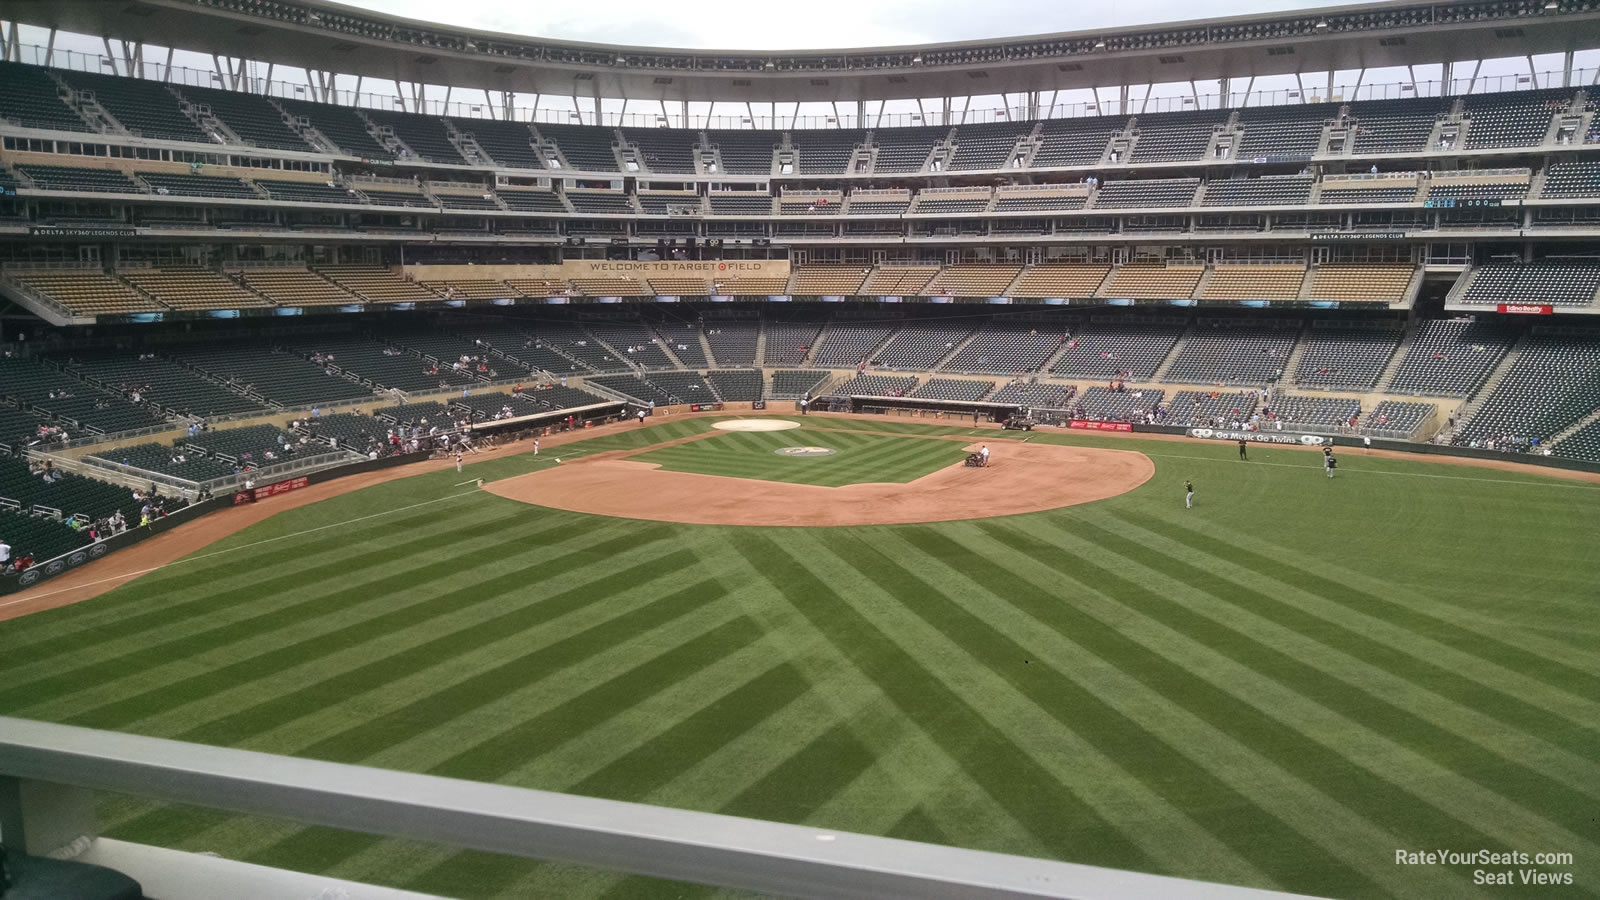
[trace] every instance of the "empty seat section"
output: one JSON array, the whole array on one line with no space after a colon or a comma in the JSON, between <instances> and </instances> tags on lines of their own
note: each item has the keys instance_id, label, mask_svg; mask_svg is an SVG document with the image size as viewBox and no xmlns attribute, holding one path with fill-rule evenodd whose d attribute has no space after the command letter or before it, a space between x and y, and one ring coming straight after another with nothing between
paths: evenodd
<instances>
[{"instance_id":1,"label":"empty seat section","mask_svg":"<svg viewBox=\"0 0 1600 900\"><path fill-rule=\"evenodd\" d=\"M916 387L909 395L916 398L970 402L981 400L994 389L994 382L964 379L933 378Z\"/></svg>"},{"instance_id":2,"label":"empty seat section","mask_svg":"<svg viewBox=\"0 0 1600 900\"><path fill-rule=\"evenodd\" d=\"M1176 393L1158 418L1163 424L1210 427L1228 427L1237 422L1247 422L1257 405L1258 395L1254 392L1229 392L1212 390L1208 391L1181 391Z\"/></svg>"},{"instance_id":3,"label":"empty seat section","mask_svg":"<svg viewBox=\"0 0 1600 900\"><path fill-rule=\"evenodd\" d=\"M704 325L704 335L717 364L721 366L747 366L755 364L760 332L760 323L756 321L721 319L707 320Z\"/></svg>"},{"instance_id":4,"label":"empty seat section","mask_svg":"<svg viewBox=\"0 0 1600 900\"><path fill-rule=\"evenodd\" d=\"M257 178L255 184L268 192L273 200L296 202L353 204L363 202L361 197L353 194L347 189L323 182L274 180Z\"/></svg>"},{"instance_id":5,"label":"empty seat section","mask_svg":"<svg viewBox=\"0 0 1600 900\"><path fill-rule=\"evenodd\" d=\"M1079 331L1073 332L1066 342L1066 349L1051 369L1053 373L1064 376L1100 379L1124 378L1130 380L1146 380L1152 375L1183 333L1183 325L1163 323L1091 323Z\"/></svg>"},{"instance_id":6,"label":"empty seat section","mask_svg":"<svg viewBox=\"0 0 1600 900\"><path fill-rule=\"evenodd\" d=\"M953 171L978 170L995 170L1011 168L1012 152L1020 138L1028 133L1030 126L1001 122L984 124L959 126L955 138L955 150L946 168Z\"/></svg>"},{"instance_id":7,"label":"empty seat section","mask_svg":"<svg viewBox=\"0 0 1600 900\"><path fill-rule=\"evenodd\" d=\"M1300 323L1286 323L1284 327L1240 323L1229 320L1198 323L1174 359L1162 380L1169 382L1220 384L1265 384L1278 380L1295 345Z\"/></svg>"},{"instance_id":8,"label":"empty seat section","mask_svg":"<svg viewBox=\"0 0 1600 900\"><path fill-rule=\"evenodd\" d=\"M430 162L464 165L468 162L451 141L443 123L436 117L417 114L367 110L366 117L381 129L387 128L419 158Z\"/></svg>"},{"instance_id":9,"label":"empty seat section","mask_svg":"<svg viewBox=\"0 0 1600 900\"><path fill-rule=\"evenodd\" d=\"M1032 409L1040 409L1064 411L1072 409L1075 402L1076 386L1044 383L1033 383L1016 381L1002 386L989 398L990 402L1014 404Z\"/></svg>"},{"instance_id":10,"label":"empty seat section","mask_svg":"<svg viewBox=\"0 0 1600 900\"><path fill-rule=\"evenodd\" d=\"M413 184L395 183L371 183L355 182L351 184L373 205L418 208L431 208L436 205L432 200L422 193L421 189Z\"/></svg>"},{"instance_id":11,"label":"empty seat section","mask_svg":"<svg viewBox=\"0 0 1600 900\"><path fill-rule=\"evenodd\" d=\"M895 369L920 371L932 369L972 333L971 327L935 325L931 326L908 326L895 335L876 355L873 365Z\"/></svg>"},{"instance_id":12,"label":"empty seat section","mask_svg":"<svg viewBox=\"0 0 1600 900\"><path fill-rule=\"evenodd\" d=\"M1484 445L1493 440L1496 449L1523 450L1531 448L1533 438L1545 443L1562 430L1600 410L1600 343L1583 336L1535 334L1531 335L1488 398L1454 436L1455 443Z\"/></svg>"},{"instance_id":13,"label":"empty seat section","mask_svg":"<svg viewBox=\"0 0 1600 900\"><path fill-rule=\"evenodd\" d=\"M1134 163L1199 160L1205 152L1217 127L1224 123L1228 117L1228 113L1213 111L1194 111L1189 112L1142 115L1135 119L1134 128L1138 136L1128 161Z\"/></svg>"},{"instance_id":14,"label":"empty seat section","mask_svg":"<svg viewBox=\"0 0 1600 900\"><path fill-rule=\"evenodd\" d=\"M307 143L285 122L284 115L271 101L261 95L217 89L182 86L178 89L184 98L197 107L208 107L215 118L219 120L241 140L252 146L282 150L309 151L316 149Z\"/></svg>"},{"instance_id":15,"label":"empty seat section","mask_svg":"<svg viewBox=\"0 0 1600 900\"><path fill-rule=\"evenodd\" d=\"M710 209L711 214L718 215L768 216L772 214L773 201L771 195L750 193L726 194L713 193L709 195Z\"/></svg>"},{"instance_id":16,"label":"empty seat section","mask_svg":"<svg viewBox=\"0 0 1600 900\"><path fill-rule=\"evenodd\" d=\"M6 88L0 92L0 118L28 128L70 131L90 131L89 126L66 103L62 89L46 69L40 67L9 62L0 62L0 81Z\"/></svg>"},{"instance_id":17,"label":"empty seat section","mask_svg":"<svg viewBox=\"0 0 1600 900\"><path fill-rule=\"evenodd\" d=\"M875 173L914 173L922 171L935 144L945 140L950 130L947 126L925 126L919 127L875 129L873 133L873 142L878 147L873 168Z\"/></svg>"},{"instance_id":18,"label":"empty seat section","mask_svg":"<svg viewBox=\"0 0 1600 900\"><path fill-rule=\"evenodd\" d=\"M109 390L125 395L137 392L143 403L154 403L175 414L209 417L266 410L262 405L170 360L132 351L79 351L72 354L66 370L82 378L92 380Z\"/></svg>"},{"instance_id":19,"label":"empty seat section","mask_svg":"<svg viewBox=\"0 0 1600 900\"><path fill-rule=\"evenodd\" d=\"M370 380L374 390L395 389L411 392L463 387L478 381L470 367L456 368L457 354L440 358L437 364L428 362L417 356L368 339L343 337L322 339L294 337L288 345L297 355L308 358L313 364L352 374L362 380Z\"/></svg>"},{"instance_id":20,"label":"empty seat section","mask_svg":"<svg viewBox=\"0 0 1600 900\"><path fill-rule=\"evenodd\" d=\"M1310 272L1311 285L1305 293L1306 299L1317 300L1335 300L1345 302L1398 303L1405 301L1416 269L1408 264L1352 264L1331 263L1315 265Z\"/></svg>"},{"instance_id":21,"label":"empty seat section","mask_svg":"<svg viewBox=\"0 0 1600 900\"><path fill-rule=\"evenodd\" d=\"M917 198L913 213L920 215L942 215L980 213L987 211L991 200L990 196L949 198L924 193Z\"/></svg>"},{"instance_id":22,"label":"empty seat section","mask_svg":"<svg viewBox=\"0 0 1600 900\"><path fill-rule=\"evenodd\" d=\"M1103 183L1095 194L1095 208L1167 208L1192 206L1200 182L1199 178L1184 178L1110 182Z\"/></svg>"},{"instance_id":23,"label":"empty seat section","mask_svg":"<svg viewBox=\"0 0 1600 900\"><path fill-rule=\"evenodd\" d=\"M524 122L449 117L450 122L461 135L471 138L498 166L531 169L545 169L541 155L534 149L534 135Z\"/></svg>"},{"instance_id":24,"label":"empty seat section","mask_svg":"<svg viewBox=\"0 0 1600 900\"><path fill-rule=\"evenodd\" d=\"M519 190L498 188L496 194L507 209L520 212L557 213L567 213L568 209L559 195L549 191Z\"/></svg>"},{"instance_id":25,"label":"empty seat section","mask_svg":"<svg viewBox=\"0 0 1600 900\"><path fill-rule=\"evenodd\" d=\"M612 129L578 125L540 124L536 128L544 138L555 142L562 156L571 168L583 171L610 172L619 172L614 146L614 135Z\"/></svg>"},{"instance_id":26,"label":"empty seat section","mask_svg":"<svg viewBox=\"0 0 1600 900\"><path fill-rule=\"evenodd\" d=\"M1477 389L1515 341L1516 332L1496 322L1480 322L1470 319L1441 319L1423 321L1388 388L1391 393L1405 393L1435 396L1466 396Z\"/></svg>"},{"instance_id":27,"label":"empty seat section","mask_svg":"<svg viewBox=\"0 0 1600 900\"><path fill-rule=\"evenodd\" d=\"M245 182L234 177L144 172L138 172L138 177L151 187L158 194L249 200L261 200L260 196Z\"/></svg>"},{"instance_id":28,"label":"empty seat section","mask_svg":"<svg viewBox=\"0 0 1600 900\"><path fill-rule=\"evenodd\" d=\"M178 309L205 309L259 307L270 305L266 299L247 290L217 271L194 267L167 267L169 268L123 270L118 273L127 281L166 305Z\"/></svg>"},{"instance_id":29,"label":"empty seat section","mask_svg":"<svg viewBox=\"0 0 1600 900\"><path fill-rule=\"evenodd\" d=\"M643 164L652 173L681 174L696 174L695 156L699 146L700 134L697 130L660 128L656 129L623 129L623 137L637 148Z\"/></svg>"},{"instance_id":30,"label":"empty seat section","mask_svg":"<svg viewBox=\"0 0 1600 900\"><path fill-rule=\"evenodd\" d=\"M631 375L606 375L589 377L589 383L616 391L641 404L660 405L671 405L677 402L670 393L644 379Z\"/></svg>"},{"instance_id":31,"label":"empty seat section","mask_svg":"<svg viewBox=\"0 0 1600 900\"><path fill-rule=\"evenodd\" d=\"M1417 199L1417 187L1415 183L1407 182L1397 185L1380 180L1323 183L1318 202L1325 204L1375 204L1410 203Z\"/></svg>"},{"instance_id":32,"label":"empty seat section","mask_svg":"<svg viewBox=\"0 0 1600 900\"><path fill-rule=\"evenodd\" d=\"M144 192L128 176L120 171L109 169L95 169L75 167L22 164L16 166L17 171L26 176L37 189L45 190L138 194Z\"/></svg>"},{"instance_id":33,"label":"empty seat section","mask_svg":"<svg viewBox=\"0 0 1600 900\"><path fill-rule=\"evenodd\" d=\"M359 298L318 274L303 268L274 267L269 268L245 269L239 272L239 278L245 285L269 298L275 304L289 307L351 304L360 302Z\"/></svg>"},{"instance_id":34,"label":"empty seat section","mask_svg":"<svg viewBox=\"0 0 1600 900\"><path fill-rule=\"evenodd\" d=\"M763 363L770 366L794 366L803 363L815 347L821 326L818 322L773 322L768 324Z\"/></svg>"},{"instance_id":35,"label":"empty seat section","mask_svg":"<svg viewBox=\"0 0 1600 900\"><path fill-rule=\"evenodd\" d=\"M1239 121L1245 130L1234 157L1241 162L1308 161L1319 149L1325 123L1338 117L1339 105L1330 103L1256 107L1239 109Z\"/></svg>"},{"instance_id":36,"label":"empty seat section","mask_svg":"<svg viewBox=\"0 0 1600 900\"><path fill-rule=\"evenodd\" d=\"M1381 373L1397 350L1403 333L1397 329L1381 329L1314 327L1306 336L1302 354L1294 374L1296 383L1310 386L1369 389L1375 386Z\"/></svg>"},{"instance_id":37,"label":"empty seat section","mask_svg":"<svg viewBox=\"0 0 1600 900\"><path fill-rule=\"evenodd\" d=\"M954 354L941 368L949 372L1013 374L1036 371L1064 344L1065 338L1061 332L1037 325L1012 323L1008 324L992 324L980 330L972 340Z\"/></svg>"},{"instance_id":38,"label":"empty seat section","mask_svg":"<svg viewBox=\"0 0 1600 900\"><path fill-rule=\"evenodd\" d=\"M318 273L371 303L411 302L439 299L437 294L409 280L386 267L351 265L347 266L322 266L315 269Z\"/></svg>"},{"instance_id":39,"label":"empty seat section","mask_svg":"<svg viewBox=\"0 0 1600 900\"><path fill-rule=\"evenodd\" d=\"M131 133L148 138L212 144L217 142L191 121L180 108L179 101L163 82L76 72L63 72L61 77L78 90L92 92L96 102Z\"/></svg>"},{"instance_id":40,"label":"empty seat section","mask_svg":"<svg viewBox=\"0 0 1600 900\"><path fill-rule=\"evenodd\" d=\"M827 378L829 373L823 370L777 370L772 373L773 377L770 395L776 399L798 399L809 394L814 396Z\"/></svg>"},{"instance_id":41,"label":"empty seat section","mask_svg":"<svg viewBox=\"0 0 1600 900\"><path fill-rule=\"evenodd\" d=\"M798 174L842 174L846 172L855 148L865 141L866 133L861 130L816 129L790 131L790 142L796 151Z\"/></svg>"},{"instance_id":42,"label":"empty seat section","mask_svg":"<svg viewBox=\"0 0 1600 900\"><path fill-rule=\"evenodd\" d=\"M367 124L353 108L298 100L279 99L278 103L292 116L302 120L348 155L366 158L389 159L394 155L370 133Z\"/></svg>"},{"instance_id":43,"label":"empty seat section","mask_svg":"<svg viewBox=\"0 0 1600 900\"><path fill-rule=\"evenodd\" d=\"M617 353L619 358L632 365L652 369L674 368L673 362L662 349L655 334L641 322L606 321L589 324L588 329L593 335L607 344Z\"/></svg>"},{"instance_id":44,"label":"empty seat section","mask_svg":"<svg viewBox=\"0 0 1600 900\"><path fill-rule=\"evenodd\" d=\"M1254 178L1234 178L1207 182L1201 206L1246 206L1269 205L1296 206L1305 204L1309 198L1314 178L1307 176L1270 176Z\"/></svg>"},{"instance_id":45,"label":"empty seat section","mask_svg":"<svg viewBox=\"0 0 1600 900\"><path fill-rule=\"evenodd\" d=\"M818 264L798 267L794 270L793 293L799 296L857 295L871 268L866 266Z\"/></svg>"},{"instance_id":46,"label":"empty seat section","mask_svg":"<svg viewBox=\"0 0 1600 900\"><path fill-rule=\"evenodd\" d=\"M718 150L724 174L768 175L772 173L774 148L781 141L781 135L775 132L732 130L707 130L706 138L710 145Z\"/></svg>"},{"instance_id":47,"label":"empty seat section","mask_svg":"<svg viewBox=\"0 0 1600 900\"><path fill-rule=\"evenodd\" d=\"M1432 403L1408 402L1384 400L1368 413L1362 424L1362 431L1372 433L1390 433L1409 438L1431 417L1436 414L1437 408Z\"/></svg>"},{"instance_id":48,"label":"empty seat section","mask_svg":"<svg viewBox=\"0 0 1600 900\"><path fill-rule=\"evenodd\" d=\"M1124 116L1086 119L1048 119L1041 125L1040 144L1030 161L1030 168L1089 166L1098 164L1103 158L1112 137L1122 132L1128 123Z\"/></svg>"},{"instance_id":49,"label":"empty seat section","mask_svg":"<svg viewBox=\"0 0 1600 900\"><path fill-rule=\"evenodd\" d=\"M659 324L655 329L655 335L681 363L685 367L697 369L708 369L712 364L701 341L701 327L698 323L688 322L673 322Z\"/></svg>"},{"instance_id":50,"label":"empty seat section","mask_svg":"<svg viewBox=\"0 0 1600 900\"><path fill-rule=\"evenodd\" d=\"M939 265L883 265L875 268L860 289L862 294L880 296L914 296L919 294L930 281L940 270Z\"/></svg>"},{"instance_id":51,"label":"empty seat section","mask_svg":"<svg viewBox=\"0 0 1600 900\"><path fill-rule=\"evenodd\" d=\"M1306 272L1303 265L1255 265L1217 264L1201 292L1203 299L1242 300L1255 299L1278 300L1290 300L1298 298Z\"/></svg>"},{"instance_id":52,"label":"empty seat section","mask_svg":"<svg viewBox=\"0 0 1600 900\"><path fill-rule=\"evenodd\" d=\"M256 346L242 345L183 349L174 353L178 359L239 390L255 394L285 406L302 406L373 396L370 388L337 375L328 375L323 367L291 354L277 352Z\"/></svg>"},{"instance_id":53,"label":"empty seat section","mask_svg":"<svg viewBox=\"0 0 1600 900\"><path fill-rule=\"evenodd\" d=\"M1129 422L1142 420L1151 415L1159 408L1166 393L1161 389L1132 389L1115 391L1097 385L1088 388L1075 398L1075 417L1101 421L1122 421Z\"/></svg>"},{"instance_id":54,"label":"empty seat section","mask_svg":"<svg viewBox=\"0 0 1600 900\"><path fill-rule=\"evenodd\" d=\"M672 398L674 402L688 404L700 404L717 402L719 398L702 375L696 372L680 372L653 372L646 377L649 382Z\"/></svg>"},{"instance_id":55,"label":"empty seat section","mask_svg":"<svg viewBox=\"0 0 1600 900\"><path fill-rule=\"evenodd\" d=\"M832 386L827 393L836 396L907 396L917 384L917 378L866 374L859 374L853 378Z\"/></svg>"},{"instance_id":56,"label":"empty seat section","mask_svg":"<svg viewBox=\"0 0 1600 900\"><path fill-rule=\"evenodd\" d=\"M1593 161L1554 163L1547 168L1540 196L1546 198L1591 198L1600 196L1600 162ZM1600 123L1600 115L1595 120Z\"/></svg>"},{"instance_id":57,"label":"empty seat section","mask_svg":"<svg viewBox=\"0 0 1600 900\"><path fill-rule=\"evenodd\" d=\"M728 402L751 402L762 399L765 392L765 380L760 370L716 370L707 373L706 380L722 400Z\"/></svg>"},{"instance_id":58,"label":"empty seat section","mask_svg":"<svg viewBox=\"0 0 1600 900\"><path fill-rule=\"evenodd\" d=\"M49 417L67 420L56 423L67 431L69 438L83 437L85 433L113 433L150 427L162 421L155 412L113 391L102 389L57 370L49 368L30 358L0 358L0 398L25 402Z\"/></svg>"},{"instance_id":59,"label":"empty seat section","mask_svg":"<svg viewBox=\"0 0 1600 900\"><path fill-rule=\"evenodd\" d=\"M1114 269L1103 292L1105 297L1147 299L1182 299L1191 297L1205 269L1203 265L1178 264L1170 265L1142 263L1131 263Z\"/></svg>"},{"instance_id":60,"label":"empty seat section","mask_svg":"<svg viewBox=\"0 0 1600 900\"><path fill-rule=\"evenodd\" d=\"M1591 305L1600 289L1600 260L1579 260L1572 262L1559 262L1546 260L1530 264L1490 262L1478 267L1471 283L1459 300L1465 304L1529 304L1563 306Z\"/></svg>"},{"instance_id":61,"label":"empty seat section","mask_svg":"<svg viewBox=\"0 0 1600 900\"><path fill-rule=\"evenodd\" d=\"M820 367L856 367L862 363L871 361L871 353L896 329L892 325L876 323L862 323L834 322L823 335L814 357L814 364Z\"/></svg>"},{"instance_id":62,"label":"empty seat section","mask_svg":"<svg viewBox=\"0 0 1600 900\"><path fill-rule=\"evenodd\" d=\"M1269 420L1281 421L1288 426L1319 429L1351 427L1359 422L1361 408L1358 400L1351 398L1323 397L1300 395L1273 394L1267 407Z\"/></svg>"},{"instance_id":63,"label":"empty seat section","mask_svg":"<svg viewBox=\"0 0 1600 900\"><path fill-rule=\"evenodd\" d=\"M1050 297L1075 298L1088 298L1093 296L1110 271L1110 265L1071 263L1044 263L1027 268L1020 276L1011 290L1012 296L1029 298Z\"/></svg>"},{"instance_id":64,"label":"empty seat section","mask_svg":"<svg viewBox=\"0 0 1600 900\"><path fill-rule=\"evenodd\" d=\"M981 264L956 264L945 267L921 292L929 296L987 297L1001 296L1020 272L1022 267L1015 265Z\"/></svg>"},{"instance_id":65,"label":"empty seat section","mask_svg":"<svg viewBox=\"0 0 1600 900\"><path fill-rule=\"evenodd\" d=\"M781 276L737 276L730 278L718 278L713 282L717 295L752 296L772 296L786 294L789 277Z\"/></svg>"},{"instance_id":66,"label":"empty seat section","mask_svg":"<svg viewBox=\"0 0 1600 900\"><path fill-rule=\"evenodd\" d=\"M1417 153L1425 149L1436 122L1449 109L1450 101L1437 98L1365 101L1350 106L1350 116L1355 122L1352 150L1356 154Z\"/></svg>"},{"instance_id":67,"label":"empty seat section","mask_svg":"<svg viewBox=\"0 0 1600 900\"><path fill-rule=\"evenodd\" d=\"M636 215L637 211L632 204L629 195L623 192L578 190L567 190L566 197L576 212L582 214L613 215Z\"/></svg>"},{"instance_id":68,"label":"empty seat section","mask_svg":"<svg viewBox=\"0 0 1600 900\"><path fill-rule=\"evenodd\" d=\"M10 274L27 286L65 307L74 315L123 314L160 311L165 308L157 302L141 294L113 275L96 270L14 270Z\"/></svg>"},{"instance_id":69,"label":"empty seat section","mask_svg":"<svg viewBox=\"0 0 1600 900\"><path fill-rule=\"evenodd\" d=\"M1464 116L1469 122L1466 139L1466 149L1536 146L1544 142L1555 112L1569 107L1573 98L1573 89L1536 90L1470 95L1463 98Z\"/></svg>"}]
</instances>

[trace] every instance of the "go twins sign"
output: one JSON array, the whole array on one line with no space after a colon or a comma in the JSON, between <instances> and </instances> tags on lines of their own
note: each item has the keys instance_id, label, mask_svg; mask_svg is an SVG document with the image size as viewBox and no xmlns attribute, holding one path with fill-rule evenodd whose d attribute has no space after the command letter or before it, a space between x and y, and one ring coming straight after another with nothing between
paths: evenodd
<instances>
[{"instance_id":1,"label":"go twins sign","mask_svg":"<svg viewBox=\"0 0 1600 900\"><path fill-rule=\"evenodd\" d=\"M1234 430L1217 430L1206 428L1191 428L1186 431L1188 436L1196 438L1229 441L1243 440L1260 443L1289 444L1316 446L1332 443L1332 438L1316 435L1287 433L1279 432L1258 432Z\"/></svg>"}]
</instances>

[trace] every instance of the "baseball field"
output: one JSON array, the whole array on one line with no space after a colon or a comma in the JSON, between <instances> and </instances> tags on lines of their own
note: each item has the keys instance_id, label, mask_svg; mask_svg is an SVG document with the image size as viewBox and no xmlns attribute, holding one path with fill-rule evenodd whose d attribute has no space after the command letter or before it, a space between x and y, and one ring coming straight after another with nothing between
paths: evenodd
<instances>
[{"instance_id":1,"label":"baseball field","mask_svg":"<svg viewBox=\"0 0 1600 900\"><path fill-rule=\"evenodd\" d=\"M0 623L0 713L169 738L842 829L1214 881L1341 897L1598 896L1600 881L1600 484L1348 451L1330 480L1316 452L1254 445L1243 462L1233 444L984 430L913 422L812 416L792 431L718 432L707 417L623 429L533 455L510 450L289 510L95 599ZM701 888L111 797L101 808L106 835L455 897L703 896ZM539 487L583 474L711 479L675 505L781 482L786 490L904 490L967 479L1003 499L1011 477L1072 483L1078 463L1034 463L1042 451L1149 460L1115 496L1024 515L988 515L976 504L955 521L830 527L723 526L590 514L538 505ZM1568 853L1543 864L1401 864L1396 851ZM1535 869L1570 885L1486 887L1477 871L1525 879ZM960 461L979 439L993 449L993 469L965 469Z\"/></svg>"}]
</instances>

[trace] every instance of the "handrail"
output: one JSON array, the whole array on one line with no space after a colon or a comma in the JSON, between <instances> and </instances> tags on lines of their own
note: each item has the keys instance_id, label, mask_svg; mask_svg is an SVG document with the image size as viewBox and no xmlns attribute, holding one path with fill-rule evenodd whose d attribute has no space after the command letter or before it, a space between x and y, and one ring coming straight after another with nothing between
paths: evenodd
<instances>
[{"instance_id":1,"label":"handrail","mask_svg":"<svg viewBox=\"0 0 1600 900\"><path fill-rule=\"evenodd\" d=\"M1251 900L1289 897L1276 892L744 818L219 747L0 716L0 783L12 779L139 795L150 798L496 853L562 862L782 896L845 898L1015 898L1072 897L1081 900ZM63 833L63 820L89 815L82 791L0 790L0 822L29 839L29 820L39 823L41 837ZM94 824L80 820L64 830L90 835Z\"/></svg>"}]
</instances>

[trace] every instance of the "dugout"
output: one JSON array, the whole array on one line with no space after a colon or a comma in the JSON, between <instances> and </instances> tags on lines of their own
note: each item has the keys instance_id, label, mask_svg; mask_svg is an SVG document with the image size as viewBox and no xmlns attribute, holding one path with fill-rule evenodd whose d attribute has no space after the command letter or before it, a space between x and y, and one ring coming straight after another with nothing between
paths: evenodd
<instances>
[{"instance_id":1,"label":"dugout","mask_svg":"<svg viewBox=\"0 0 1600 900\"><path fill-rule=\"evenodd\" d=\"M567 419L572 418L572 428L577 429L619 420L631 414L636 406L620 401L598 403L501 419L476 421L466 429L470 434L514 439L544 433L546 429L561 431L567 430Z\"/></svg>"},{"instance_id":2,"label":"dugout","mask_svg":"<svg viewBox=\"0 0 1600 900\"><path fill-rule=\"evenodd\" d=\"M850 412L919 418L941 418L971 421L973 412L977 411L981 420L1003 423L1014 417L1027 417L1028 408L1014 404L977 401L959 401L919 398L864 395L850 395L848 399Z\"/></svg>"}]
</instances>

